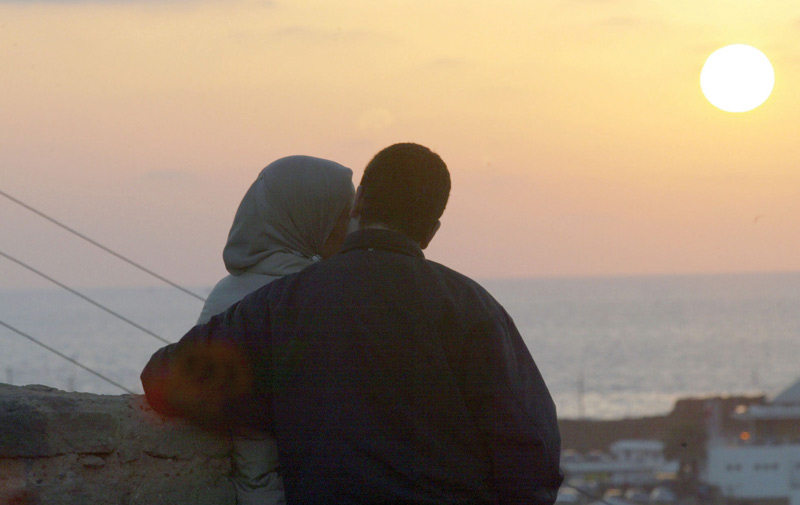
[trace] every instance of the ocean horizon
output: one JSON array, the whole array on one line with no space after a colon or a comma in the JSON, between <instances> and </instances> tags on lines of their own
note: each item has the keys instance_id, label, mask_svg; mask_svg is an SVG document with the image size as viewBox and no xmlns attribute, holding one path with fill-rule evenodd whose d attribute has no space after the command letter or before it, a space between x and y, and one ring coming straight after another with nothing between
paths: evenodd
<instances>
[{"instance_id":1,"label":"ocean horizon","mask_svg":"<svg viewBox=\"0 0 800 505\"><path fill-rule=\"evenodd\" d=\"M800 272L774 273L564 278L497 279L479 281L510 313L554 396L560 417L608 419L666 414L679 398L745 394L777 394L800 378L796 357L800 352ZM0 289L0 320L135 392L142 393L138 375L152 353L165 343L61 288ZM173 287L79 288L81 293L167 341L177 341L195 322L203 303ZM0 381L17 385L41 384L65 390L120 395L123 391L6 328L0 326ZM192 290L204 296L212 287L203 285Z\"/></svg>"}]
</instances>

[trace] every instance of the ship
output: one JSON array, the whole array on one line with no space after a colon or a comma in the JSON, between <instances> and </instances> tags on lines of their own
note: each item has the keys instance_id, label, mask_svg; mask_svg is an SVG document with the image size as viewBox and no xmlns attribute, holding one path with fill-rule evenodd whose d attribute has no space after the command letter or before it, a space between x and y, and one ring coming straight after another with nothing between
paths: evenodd
<instances>
[{"instance_id":1,"label":"ship","mask_svg":"<svg viewBox=\"0 0 800 505\"><path fill-rule=\"evenodd\" d=\"M725 503L740 505L800 505L800 379L789 387L763 404L743 405L735 409L732 417L742 429L737 433L722 430L719 411L714 403L710 404L707 426L708 437L706 466L703 479L708 484L714 486Z\"/></svg>"}]
</instances>

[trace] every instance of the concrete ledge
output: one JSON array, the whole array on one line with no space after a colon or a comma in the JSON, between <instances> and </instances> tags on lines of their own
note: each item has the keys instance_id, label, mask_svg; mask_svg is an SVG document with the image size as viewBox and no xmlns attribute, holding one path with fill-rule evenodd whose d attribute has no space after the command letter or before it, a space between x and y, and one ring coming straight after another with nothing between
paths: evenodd
<instances>
[{"instance_id":1,"label":"concrete ledge","mask_svg":"<svg viewBox=\"0 0 800 505\"><path fill-rule=\"evenodd\" d=\"M234 489L228 478L231 468L229 439L212 435L177 420L163 419L151 410L142 396L132 395L115 396L65 392L42 386L17 387L0 383L0 505L10 504L177 505L222 505L235 503Z\"/></svg>"}]
</instances>

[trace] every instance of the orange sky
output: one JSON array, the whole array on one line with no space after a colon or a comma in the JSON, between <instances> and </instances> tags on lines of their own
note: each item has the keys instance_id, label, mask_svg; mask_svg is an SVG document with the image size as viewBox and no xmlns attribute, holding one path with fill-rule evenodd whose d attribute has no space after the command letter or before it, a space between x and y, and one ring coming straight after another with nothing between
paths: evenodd
<instances>
[{"instance_id":1,"label":"orange sky","mask_svg":"<svg viewBox=\"0 0 800 505\"><path fill-rule=\"evenodd\" d=\"M0 188L173 280L188 285L212 285L224 272L220 254L238 201L261 168L274 159L295 153L332 158L353 168L357 182L368 159L385 145L414 140L439 152L451 168L454 189L440 232L426 255L473 277L563 276L800 270L800 144L797 124L800 117L800 4L794 1L686 0L545 0L541 1L399 0L33 1L0 1ZM0 197L0 250L18 257L64 281L77 286L147 284L154 282ZM716 48L742 42L759 48L772 60L777 81L771 98L754 111L732 115L712 107L700 93L699 74L706 57ZM47 284L0 257L2 288Z\"/></svg>"}]
</instances>

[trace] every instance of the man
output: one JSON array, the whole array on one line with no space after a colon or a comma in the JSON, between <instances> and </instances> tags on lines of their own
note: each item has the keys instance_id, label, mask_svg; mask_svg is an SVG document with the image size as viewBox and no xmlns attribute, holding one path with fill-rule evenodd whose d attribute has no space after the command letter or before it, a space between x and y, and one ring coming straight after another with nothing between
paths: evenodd
<instances>
[{"instance_id":1,"label":"man","mask_svg":"<svg viewBox=\"0 0 800 505\"><path fill-rule=\"evenodd\" d=\"M437 231L451 189L448 169L439 156L418 144L395 144L378 153L366 168L350 214L358 230L348 235L340 254L265 286L204 325L196 326L179 342L156 353L141 375L148 400L161 412L180 415L209 426L260 425L276 436L288 504L460 503L553 504L562 476L559 470L560 440L553 401L535 364L507 312L477 283L424 257L422 252Z\"/></svg>"}]
</instances>

